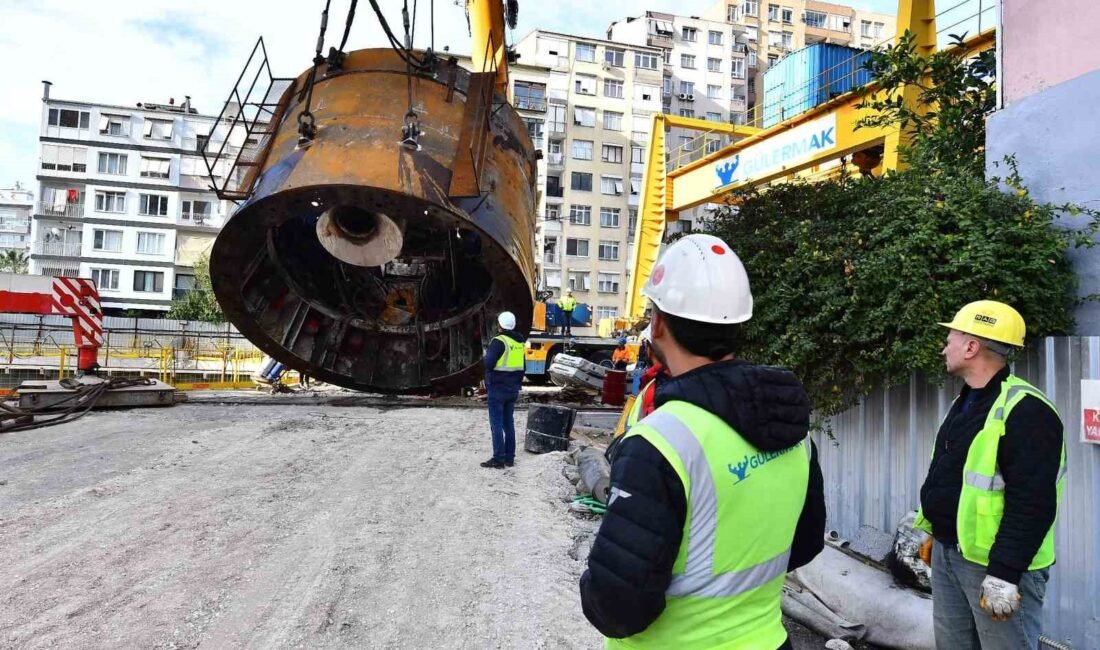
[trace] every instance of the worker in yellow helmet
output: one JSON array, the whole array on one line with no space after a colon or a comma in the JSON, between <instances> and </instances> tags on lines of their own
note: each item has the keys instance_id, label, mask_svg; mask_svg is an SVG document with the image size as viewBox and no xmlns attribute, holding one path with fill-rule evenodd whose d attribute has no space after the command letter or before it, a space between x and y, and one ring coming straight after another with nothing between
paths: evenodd
<instances>
[{"instance_id":1,"label":"worker in yellow helmet","mask_svg":"<svg viewBox=\"0 0 1100 650\"><path fill-rule=\"evenodd\" d=\"M650 338L655 354L672 376L656 386L655 410L632 426L612 454L611 498L580 583L582 608L589 621L606 637L608 648L652 648L686 650L726 648L764 650L790 648L779 605L786 572L809 562L823 547L825 512L822 475L808 433L810 405L801 382L786 369L753 365L735 359L739 325L751 318L753 305L748 276L736 254L720 238L696 233L678 240L664 252L643 290L653 306Z\"/></svg>"},{"instance_id":2,"label":"worker in yellow helmet","mask_svg":"<svg viewBox=\"0 0 1100 650\"><path fill-rule=\"evenodd\" d=\"M514 466L515 445L514 407L520 392L525 372L524 336L516 331L517 321L514 313L506 311L499 314L497 321L499 334L492 339L483 359L492 442L493 457L481 463L482 467L499 469Z\"/></svg>"},{"instance_id":3,"label":"worker in yellow helmet","mask_svg":"<svg viewBox=\"0 0 1100 650\"><path fill-rule=\"evenodd\" d=\"M563 314L564 321L561 332L565 335L571 335L571 324L574 310L576 310L577 302L573 295L572 290L567 290L565 295L558 300L558 304Z\"/></svg>"},{"instance_id":4,"label":"worker in yellow helmet","mask_svg":"<svg viewBox=\"0 0 1100 650\"><path fill-rule=\"evenodd\" d=\"M1009 305L984 299L962 307L950 323L939 323L949 329L943 351L947 372L965 382L939 428L929 471L921 490L917 527L930 533L935 640L940 650L1010 650L1038 647L1045 585L1055 560L1054 525L1065 478L1065 452L1062 423L1052 402L1038 389L1011 373L1005 358L1024 345L1025 323L1021 315Z\"/></svg>"}]
</instances>

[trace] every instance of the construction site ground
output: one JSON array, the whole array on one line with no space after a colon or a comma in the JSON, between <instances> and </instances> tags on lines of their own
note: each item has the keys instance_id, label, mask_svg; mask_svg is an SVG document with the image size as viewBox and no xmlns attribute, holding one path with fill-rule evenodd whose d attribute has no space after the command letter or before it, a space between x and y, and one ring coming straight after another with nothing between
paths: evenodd
<instances>
[{"instance_id":1,"label":"construction site ground","mask_svg":"<svg viewBox=\"0 0 1100 650\"><path fill-rule=\"evenodd\" d=\"M97 412L63 426L0 435L0 648L598 648L602 639L582 615L576 586L598 521L567 510L575 490L563 474L563 452L535 456L520 451L515 469L489 470L477 465L489 455L488 417L482 408L461 408L460 402L436 408L408 408L399 401L363 407L361 398L345 395L348 406L332 406L332 398L242 396L239 400L199 395L174 408ZM824 641L803 630L792 630L797 648L822 648ZM520 446L525 415L519 411Z\"/></svg>"}]
</instances>

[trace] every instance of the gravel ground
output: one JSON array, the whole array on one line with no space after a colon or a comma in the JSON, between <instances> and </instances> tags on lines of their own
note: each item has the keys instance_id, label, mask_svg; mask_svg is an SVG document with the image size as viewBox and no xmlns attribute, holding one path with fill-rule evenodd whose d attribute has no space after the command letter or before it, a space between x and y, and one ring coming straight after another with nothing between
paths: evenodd
<instances>
[{"instance_id":1,"label":"gravel ground","mask_svg":"<svg viewBox=\"0 0 1100 650\"><path fill-rule=\"evenodd\" d=\"M520 455L514 470L485 470L476 464L489 455L487 418L483 410L341 408L329 406L241 406L181 405L171 409L94 413L70 425L0 436L0 648L598 648L602 640L581 614L576 586L596 523L566 511L574 490L562 474L562 454ZM813 638L798 641L798 648L823 647Z\"/></svg>"}]
</instances>

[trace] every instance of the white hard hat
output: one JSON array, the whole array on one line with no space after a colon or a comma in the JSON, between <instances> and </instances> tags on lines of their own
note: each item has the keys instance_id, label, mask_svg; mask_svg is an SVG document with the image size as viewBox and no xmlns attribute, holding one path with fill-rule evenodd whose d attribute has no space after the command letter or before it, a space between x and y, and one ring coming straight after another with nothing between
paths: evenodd
<instances>
[{"instance_id":1,"label":"white hard hat","mask_svg":"<svg viewBox=\"0 0 1100 650\"><path fill-rule=\"evenodd\" d=\"M733 324L748 321L752 316L753 301L748 277L742 262L724 241L711 235L693 234L682 238L667 248L659 259L641 293L652 301L662 312L694 321L719 324Z\"/></svg>"},{"instance_id":2,"label":"white hard hat","mask_svg":"<svg viewBox=\"0 0 1100 650\"><path fill-rule=\"evenodd\" d=\"M500 327L506 330L513 330L516 326L516 317L512 312L506 311L499 314L497 321Z\"/></svg>"}]
</instances>

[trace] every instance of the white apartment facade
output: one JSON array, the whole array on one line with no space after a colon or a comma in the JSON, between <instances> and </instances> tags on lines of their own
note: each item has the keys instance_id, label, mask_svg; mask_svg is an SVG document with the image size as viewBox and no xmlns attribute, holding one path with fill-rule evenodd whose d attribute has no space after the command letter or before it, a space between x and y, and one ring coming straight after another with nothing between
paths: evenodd
<instances>
[{"instance_id":1,"label":"white apartment facade","mask_svg":"<svg viewBox=\"0 0 1100 650\"><path fill-rule=\"evenodd\" d=\"M18 182L11 188L0 188L0 253L11 251L27 252L30 246L31 216L34 206L34 193L23 187Z\"/></svg>"},{"instance_id":2,"label":"white apartment facade","mask_svg":"<svg viewBox=\"0 0 1100 650\"><path fill-rule=\"evenodd\" d=\"M188 100L180 104L138 104L135 108L49 98L50 84L45 82L40 135L39 199L34 207L31 234L30 270L31 274L93 278L97 284L105 310L168 311L173 297L194 288L193 264L209 250L231 207L209 190L210 180L200 151L215 126L216 117L197 114Z\"/></svg>"},{"instance_id":3,"label":"white apartment facade","mask_svg":"<svg viewBox=\"0 0 1100 650\"><path fill-rule=\"evenodd\" d=\"M565 290L572 289L577 300L592 307L594 325L603 319L617 317L624 313L630 258L644 166L653 115L661 111L663 52L658 48L535 30L515 45L522 62L549 69L543 148L546 178L539 232L540 288L559 298ZM576 328L578 334L592 334L596 329Z\"/></svg>"}]
</instances>

